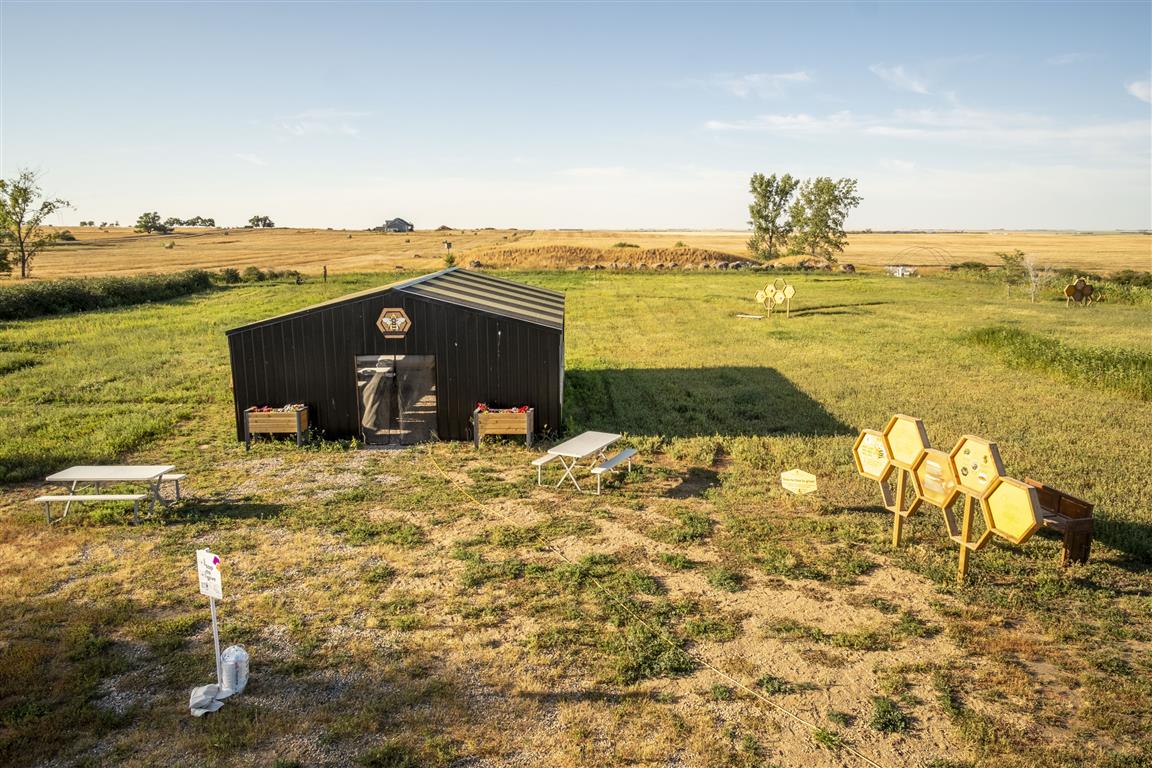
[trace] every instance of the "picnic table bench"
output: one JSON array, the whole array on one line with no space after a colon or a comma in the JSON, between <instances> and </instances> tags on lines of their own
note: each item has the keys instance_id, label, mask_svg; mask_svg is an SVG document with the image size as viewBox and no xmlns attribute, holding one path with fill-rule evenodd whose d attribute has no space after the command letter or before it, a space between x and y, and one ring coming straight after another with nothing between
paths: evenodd
<instances>
[{"instance_id":1,"label":"picnic table bench","mask_svg":"<svg viewBox=\"0 0 1152 768\"><path fill-rule=\"evenodd\" d=\"M37 497L34 501L45 505L46 522L50 523L54 522L51 513L51 503L56 502L64 502L66 507L72 503L129 501L133 501L133 524L138 523L139 506L141 501L148 498L148 494L56 494ZM64 518L61 516L57 521Z\"/></svg>"}]
</instances>

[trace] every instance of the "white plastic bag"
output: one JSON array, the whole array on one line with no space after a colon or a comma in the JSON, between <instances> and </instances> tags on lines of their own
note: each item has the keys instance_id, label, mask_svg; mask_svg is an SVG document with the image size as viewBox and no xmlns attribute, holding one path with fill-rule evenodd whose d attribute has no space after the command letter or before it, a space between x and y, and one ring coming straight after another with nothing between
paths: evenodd
<instances>
[{"instance_id":1,"label":"white plastic bag","mask_svg":"<svg viewBox=\"0 0 1152 768\"><path fill-rule=\"evenodd\" d=\"M225 649L221 655L222 672L221 689L220 693L225 696L243 692L248 680L250 659L249 655L243 647L238 645L234 645Z\"/></svg>"}]
</instances>

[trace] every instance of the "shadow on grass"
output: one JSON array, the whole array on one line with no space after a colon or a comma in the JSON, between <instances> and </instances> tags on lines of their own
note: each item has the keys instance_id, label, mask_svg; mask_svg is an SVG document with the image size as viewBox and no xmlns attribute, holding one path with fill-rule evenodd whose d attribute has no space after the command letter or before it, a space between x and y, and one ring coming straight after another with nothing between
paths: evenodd
<instances>
[{"instance_id":1,"label":"shadow on grass","mask_svg":"<svg viewBox=\"0 0 1152 768\"><path fill-rule=\"evenodd\" d=\"M772 367L741 367L572 370L566 374L566 407L570 431L598 430L670 437L720 435L743 436L789 435L848 436L857 432L831 415L818 401L814 400Z\"/></svg>"},{"instance_id":2,"label":"shadow on grass","mask_svg":"<svg viewBox=\"0 0 1152 768\"><path fill-rule=\"evenodd\" d=\"M1094 539L1100 543L1118 550L1126 554L1130 560L1125 564L1115 563L1120 567L1138 572L1152 570L1152 524L1137 521L1103 518L1096 514L1094 526Z\"/></svg>"},{"instance_id":3,"label":"shadow on grass","mask_svg":"<svg viewBox=\"0 0 1152 768\"><path fill-rule=\"evenodd\" d=\"M665 497L676 499L684 499L703 496L707 491L720 484L719 473L715 470L696 466L688 468L686 476L682 477L679 484L666 492Z\"/></svg>"},{"instance_id":4,"label":"shadow on grass","mask_svg":"<svg viewBox=\"0 0 1152 768\"><path fill-rule=\"evenodd\" d=\"M169 525L194 523L218 520L240 520L255 519L264 520L277 519L288 510L285 504L199 499L186 499L181 502L164 507L157 507L157 511L164 523Z\"/></svg>"},{"instance_id":5,"label":"shadow on grass","mask_svg":"<svg viewBox=\"0 0 1152 768\"><path fill-rule=\"evenodd\" d=\"M894 302L882 301L873 301L848 304L806 306L800 306L791 310L790 317L802 317L816 315L853 315L864 314L860 308L890 304Z\"/></svg>"}]
</instances>

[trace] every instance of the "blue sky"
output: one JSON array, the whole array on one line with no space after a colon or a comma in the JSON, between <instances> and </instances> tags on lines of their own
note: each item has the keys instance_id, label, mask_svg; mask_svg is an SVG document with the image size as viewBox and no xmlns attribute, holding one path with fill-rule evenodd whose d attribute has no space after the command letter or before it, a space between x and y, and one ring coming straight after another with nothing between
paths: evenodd
<instances>
[{"instance_id":1,"label":"blue sky","mask_svg":"<svg viewBox=\"0 0 1152 768\"><path fill-rule=\"evenodd\" d=\"M1152 228L1152 3L550 4L4 3L0 4L0 174L30 166L42 172L46 191L69 198L77 208L62 218L131 221L144 209L181 217L204 215L232 225L260 212L287 226L369 227L399 215L423 227L743 228L747 218L747 179L753 171L856 177L864 202L848 221L851 228Z\"/></svg>"}]
</instances>

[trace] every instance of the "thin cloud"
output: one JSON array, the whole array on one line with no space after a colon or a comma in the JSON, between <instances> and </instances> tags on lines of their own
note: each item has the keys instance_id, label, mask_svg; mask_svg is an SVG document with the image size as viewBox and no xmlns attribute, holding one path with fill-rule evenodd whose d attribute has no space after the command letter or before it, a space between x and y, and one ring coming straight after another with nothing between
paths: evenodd
<instances>
[{"instance_id":1,"label":"thin cloud","mask_svg":"<svg viewBox=\"0 0 1152 768\"><path fill-rule=\"evenodd\" d=\"M1045 63L1052 66L1063 66L1089 60L1094 56L1091 54L1080 52L1071 52L1052 56L1045 59Z\"/></svg>"},{"instance_id":2,"label":"thin cloud","mask_svg":"<svg viewBox=\"0 0 1152 768\"><path fill-rule=\"evenodd\" d=\"M822 116L807 114L767 114L740 121L708 121L705 129L716 132L754 132L813 136L860 136L978 146L1033 147L1044 145L1075 145L1090 153L1113 152L1123 157L1146 147L1152 131L1147 121L1122 121L1072 124L1060 123L1046 116L1020 112L1000 112L962 108L944 109L896 110L886 115L872 115L843 111Z\"/></svg>"},{"instance_id":3,"label":"thin cloud","mask_svg":"<svg viewBox=\"0 0 1152 768\"><path fill-rule=\"evenodd\" d=\"M359 127L353 122L369 113L326 109L314 109L276 120L274 124L280 132L299 137L312 136L354 136L359 134Z\"/></svg>"},{"instance_id":4,"label":"thin cloud","mask_svg":"<svg viewBox=\"0 0 1152 768\"><path fill-rule=\"evenodd\" d=\"M869 67L871 72L894 88L923 95L930 95L930 91L925 83L920 79L904 69L903 65L898 65L894 67L888 67L876 64Z\"/></svg>"},{"instance_id":5,"label":"thin cloud","mask_svg":"<svg viewBox=\"0 0 1152 768\"><path fill-rule=\"evenodd\" d=\"M255 154L245 153L235 153L234 157L256 166L267 166L268 164L265 160Z\"/></svg>"},{"instance_id":6,"label":"thin cloud","mask_svg":"<svg viewBox=\"0 0 1152 768\"><path fill-rule=\"evenodd\" d=\"M1131 95L1138 99L1147 103L1152 103L1152 84L1148 81L1134 81L1126 85L1126 91Z\"/></svg>"},{"instance_id":7,"label":"thin cloud","mask_svg":"<svg viewBox=\"0 0 1152 768\"><path fill-rule=\"evenodd\" d=\"M741 75L732 75L728 74L718 75L711 81L713 85L738 97L747 98L751 96L768 97L780 94L787 88L812 81L811 75L807 71L799 70L794 72L778 73L753 73Z\"/></svg>"}]
</instances>

